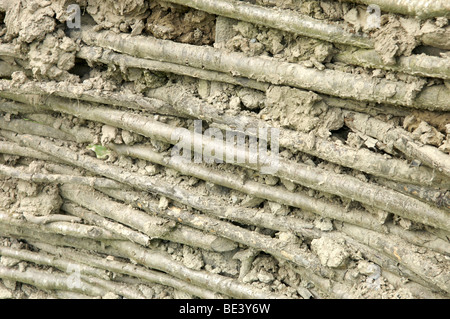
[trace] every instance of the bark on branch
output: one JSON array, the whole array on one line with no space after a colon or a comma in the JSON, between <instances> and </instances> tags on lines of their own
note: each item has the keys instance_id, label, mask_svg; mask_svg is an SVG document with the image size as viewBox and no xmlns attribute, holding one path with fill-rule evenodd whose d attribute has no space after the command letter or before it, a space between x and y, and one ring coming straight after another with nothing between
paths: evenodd
<instances>
[{"instance_id":1,"label":"bark on branch","mask_svg":"<svg viewBox=\"0 0 450 319\"><path fill-rule=\"evenodd\" d=\"M71 215L76 216L88 222L89 223L105 229L111 232L116 234L124 239L127 239L134 243L139 244L143 246L148 246L150 243L150 237L140 232L134 230L119 223L110 220L74 204L70 202L66 201L62 205L61 209Z\"/></svg>"},{"instance_id":2,"label":"bark on branch","mask_svg":"<svg viewBox=\"0 0 450 319\"><path fill-rule=\"evenodd\" d=\"M118 274L123 274L144 280L145 282L154 283L174 288L178 290L183 291L198 297L206 299L212 299L225 298L223 296L207 289L201 288L161 272L152 270L139 266L115 260L106 260L91 254L83 253L70 248L56 247L48 244L40 243L32 243L32 244L42 250L54 255L61 255L70 260L78 262L82 264L91 266Z\"/></svg>"},{"instance_id":3,"label":"bark on branch","mask_svg":"<svg viewBox=\"0 0 450 319\"><path fill-rule=\"evenodd\" d=\"M191 67L179 64L164 62L153 60L139 58L124 54L116 53L110 50L103 50L103 48L94 46L84 46L77 53L77 57L90 61L95 62L103 63L108 65L113 64L129 68L138 68L181 75L212 81L222 82L252 88L258 90L264 91L268 88L269 84L242 77L234 77L226 73L218 72Z\"/></svg>"},{"instance_id":4,"label":"bark on branch","mask_svg":"<svg viewBox=\"0 0 450 319\"><path fill-rule=\"evenodd\" d=\"M236 76L247 77L259 81L268 82L278 85L282 84L319 92L325 94L358 100L392 104L432 110L450 110L445 97L450 97L450 90L443 85L421 89L414 85L396 81L382 80L331 70L321 71L304 67L298 64L277 61L271 58L253 57L248 57L240 53L229 53L210 47L201 47L156 39L151 37L131 36L123 34L118 35L108 31L95 32L88 28L81 32L82 40L88 44L106 48L138 57L180 64L185 64L192 67L227 73Z\"/></svg>"},{"instance_id":5,"label":"bark on branch","mask_svg":"<svg viewBox=\"0 0 450 319\"><path fill-rule=\"evenodd\" d=\"M408 15L416 16L422 19L444 16L442 17L450 17L450 5L448 1L444 0L410 0L406 1L402 0L343 0L349 2L362 3L368 5L378 5L382 11L390 12Z\"/></svg>"},{"instance_id":6,"label":"bark on branch","mask_svg":"<svg viewBox=\"0 0 450 319\"><path fill-rule=\"evenodd\" d=\"M48 233L58 234L80 238L89 238L97 240L108 240L119 239L121 238L100 227L61 221L41 224L37 224L30 221L22 220L14 218L3 212L0 212L0 223L2 224L15 226ZM77 217L67 216L73 219L77 219Z\"/></svg>"},{"instance_id":7,"label":"bark on branch","mask_svg":"<svg viewBox=\"0 0 450 319\"><path fill-rule=\"evenodd\" d=\"M419 160L424 164L432 168L435 168L447 176L450 176L450 155L444 153L435 147L428 145L420 145L412 139L409 133L402 128L394 126L363 114L352 112L346 112L345 117L346 117L345 122L348 127L378 139L386 144L393 144L393 146L410 158Z\"/></svg>"},{"instance_id":8,"label":"bark on branch","mask_svg":"<svg viewBox=\"0 0 450 319\"><path fill-rule=\"evenodd\" d=\"M388 160L383 156L365 149L356 149L317 137L313 138L308 134L285 128L279 128L280 132L279 143L281 147L292 148L343 166L353 168L374 175L401 182L422 185L428 185L439 184L443 181L430 169L422 167L411 167L404 161L393 158ZM271 128L266 122L255 117L244 115L235 116L222 114L216 107L195 97L178 86L170 86L148 91L147 95L170 103L177 112L212 123L221 125L228 129L250 135L249 128Z\"/></svg>"},{"instance_id":9,"label":"bark on branch","mask_svg":"<svg viewBox=\"0 0 450 319\"><path fill-rule=\"evenodd\" d=\"M386 65L375 50L359 50L353 52L349 51L345 51L338 54L333 57L335 61L372 68L379 68L404 73L420 76L441 78L446 80L450 79L450 60L448 59L430 56L420 55L412 55L408 57L400 57L395 65Z\"/></svg>"},{"instance_id":10,"label":"bark on branch","mask_svg":"<svg viewBox=\"0 0 450 319\"><path fill-rule=\"evenodd\" d=\"M151 269L155 269L166 273L194 285L232 297L242 299L263 299L286 298L286 296L264 291L253 286L239 282L231 278L215 274L200 270L189 269L181 263L174 260L169 254L142 247L131 242L111 241L107 243L103 243L88 239L80 239L71 237L52 234L46 234L13 226L0 224L0 231L5 235L28 240L34 242L46 243L57 246L64 246L93 251L109 255L127 258Z\"/></svg>"},{"instance_id":11,"label":"bark on branch","mask_svg":"<svg viewBox=\"0 0 450 319\"><path fill-rule=\"evenodd\" d=\"M166 209L160 209L157 204L149 200L139 201L132 201L136 197L136 193L127 193L119 191L109 190L102 190L106 193L116 198L139 207L150 213L155 213L181 222L185 224L211 233L215 233L229 239L267 253L282 259L294 262L300 266L319 273L323 276L329 278L333 278L333 273L331 270L321 266L318 260L313 254L303 251L292 245L270 237L240 227L224 221L199 214L192 213L177 207L170 207Z\"/></svg>"},{"instance_id":12,"label":"bark on branch","mask_svg":"<svg viewBox=\"0 0 450 319\"><path fill-rule=\"evenodd\" d=\"M16 281L32 285L45 290L55 290L72 291L91 296L103 296L106 294L106 290L95 285L84 282L80 282L79 285L71 285L69 276L67 275L55 273L50 274L45 271L41 271L29 268L24 271L14 269L0 266L0 278Z\"/></svg>"},{"instance_id":13,"label":"bark on branch","mask_svg":"<svg viewBox=\"0 0 450 319\"><path fill-rule=\"evenodd\" d=\"M447 213L400 193L376 185L363 182L351 176L329 172L321 169L308 166L304 164L296 163L277 158L277 163L273 163L270 158L268 164L278 170L273 175L287 179L313 189L352 199L418 222L448 231L450 230L450 221ZM87 119L101 122L124 129L169 143L175 144L179 141L172 138L177 135L177 128L148 118L116 110L107 109L102 107L94 108L78 103L68 103L68 101L53 97L49 97L46 102L47 106L54 110L71 114ZM121 178L119 181L129 185L129 179L119 177L121 173L112 175L106 170L99 173L99 164L94 164L94 159L79 155L68 149L64 150L43 138L25 135L21 136L16 136L9 134L8 139L15 139L28 146L48 153L59 158L64 155L64 160L76 165L114 179ZM202 150L206 147L222 154L232 151L236 154L243 153L231 143L219 143L213 140L204 138L202 134L194 133L190 135L192 139L190 146L192 150ZM259 164L245 163L235 163L234 158L232 163L240 166L260 170ZM173 198L173 191L163 190L155 184L154 190L159 189L163 196ZM249 153L245 152L240 158L248 158ZM80 161L82 157L85 161L82 166ZM223 156L220 156L219 160L224 160ZM143 177L137 176L136 181ZM8 134L3 130L2 135Z\"/></svg>"},{"instance_id":14,"label":"bark on branch","mask_svg":"<svg viewBox=\"0 0 450 319\"><path fill-rule=\"evenodd\" d=\"M340 230L364 244L386 254L400 263L405 265L409 269L421 277L423 280L428 281L437 286L448 293L450 292L450 274L444 269L448 266L448 262L438 263L432 254L421 254L415 251L414 247L406 243L400 242L396 236L388 235L381 235L372 231L366 231L356 226L346 224L342 226Z\"/></svg>"},{"instance_id":15,"label":"bark on branch","mask_svg":"<svg viewBox=\"0 0 450 319\"><path fill-rule=\"evenodd\" d=\"M82 187L72 187L68 185L62 185L60 188L62 196L76 203L94 211L100 215L114 220L140 231L152 238L159 238L181 243L196 247L210 250L214 247L220 251L230 251L236 248L236 244L232 242L215 237L211 238L206 236L201 232L183 225L176 225L176 221L170 221L164 218L149 215L141 211L116 202L101 193Z\"/></svg>"},{"instance_id":16,"label":"bark on branch","mask_svg":"<svg viewBox=\"0 0 450 319\"><path fill-rule=\"evenodd\" d=\"M71 184L89 186L94 187L117 188L122 188L123 184L114 181L109 179L94 177L89 177L83 176L55 174L37 173L27 173L21 169L15 168L0 164L0 175L6 176L32 182L43 183ZM1 154L1 147L0 152Z\"/></svg>"}]
</instances>

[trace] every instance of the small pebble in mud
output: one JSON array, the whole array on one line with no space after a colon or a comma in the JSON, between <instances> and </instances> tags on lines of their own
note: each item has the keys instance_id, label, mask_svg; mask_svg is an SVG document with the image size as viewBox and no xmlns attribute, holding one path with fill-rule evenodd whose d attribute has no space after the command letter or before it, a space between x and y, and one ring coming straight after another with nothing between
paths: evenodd
<instances>
[{"instance_id":1,"label":"small pebble in mud","mask_svg":"<svg viewBox=\"0 0 450 319\"><path fill-rule=\"evenodd\" d=\"M281 178L281 182L288 191L293 192L294 192L297 187L297 185L291 181L290 180L282 179Z\"/></svg>"},{"instance_id":2,"label":"small pebble in mud","mask_svg":"<svg viewBox=\"0 0 450 319\"><path fill-rule=\"evenodd\" d=\"M312 240L311 245L312 250L317 254L322 265L327 266L333 268L341 268L345 266L348 260L349 254L346 247L344 243L338 242L330 238L326 237L320 237L322 238Z\"/></svg>"}]
</instances>

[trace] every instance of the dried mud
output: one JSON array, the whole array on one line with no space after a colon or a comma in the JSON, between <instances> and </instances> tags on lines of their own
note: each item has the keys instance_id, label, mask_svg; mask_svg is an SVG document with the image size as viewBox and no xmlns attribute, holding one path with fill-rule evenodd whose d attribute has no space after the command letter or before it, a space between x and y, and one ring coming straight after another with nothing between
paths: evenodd
<instances>
[{"instance_id":1,"label":"dried mud","mask_svg":"<svg viewBox=\"0 0 450 319\"><path fill-rule=\"evenodd\" d=\"M7 109L7 99L0 102L0 119L7 124L17 120L32 122L60 131L70 138L62 140L45 134L52 143L93 159L99 159L126 174L136 173L152 179L156 185L168 184L231 209L251 209L255 216L261 213L279 217L291 217L307 225L318 237L241 223L224 217L219 220L277 241L282 249L292 246L316 260L320 266L333 272L333 282L340 284L335 288L318 272L308 272L292 262L239 242L234 249L224 252L209 250L174 241L152 238L146 249L163 253L188 269L230 278L263 292L289 298L374 298L379 299L448 298L448 276L450 265L448 233L357 201L312 189L287 179L224 163L201 164L206 168L217 169L224 176L239 177L242 183L255 182L277 190L306 194L312 199L344 208L348 212L359 211L375 222L380 235L402 234L399 251L381 248L371 240L360 240L341 220L323 217L308 210L261 198L188 175L150 161L120 154L108 149L111 143L121 146L145 146L168 157L175 147L158 139L107 124L57 112L34 111L29 113ZM39 82L42 91L31 97L40 103L60 90L77 97L74 101L83 104L86 95L102 94L103 102L121 96L125 102L107 106L114 110L121 110L169 125L194 130L194 116L159 114L143 109L133 109L126 99L145 98L149 90L177 85L190 95L209 106L220 116L237 116L261 120L274 127L309 134L310 139L302 142L314 147L315 139L323 139L354 150L363 150L416 167L424 164L403 154L393 146L346 126L346 117L351 101L342 99L342 108L330 102L330 97L316 92L280 85L268 85L265 92L246 87L139 68L82 60L76 55L84 45L80 39L74 39L65 29L67 1L18 1L4 13L0 12L0 44L13 44L16 58L0 56L1 60L21 68L4 79L11 80L11 88L28 90L32 81ZM401 80L416 88L448 83L441 79L420 77L373 68L368 68L336 62L332 57L349 47L222 17L166 2L138 0L82 0L76 1L95 22L95 30L110 30L116 33L147 36L198 46L203 45L251 56L261 56L321 70L336 70L378 79ZM380 29L368 28L366 7L337 1L257 0L251 2L265 6L293 10L320 20L343 24L348 31L369 35L374 41L376 50L386 65L392 65L401 57L411 57L420 46L434 44L448 57L449 44L445 37L436 38L436 34L448 34L448 22L441 19L420 20L387 13L382 13ZM38 220L44 217L68 214L61 208L67 201L60 193L60 183L41 183L0 175L0 247L45 253L33 239L5 233L11 220L17 225ZM384 123L403 129L414 143L433 147L450 155L450 125L448 111L438 118L434 112L397 108L380 104L361 102L357 107L373 110L368 113L381 123L377 130L384 129ZM87 177L98 176L87 170L61 163L12 154L0 151L0 165L18 169L29 174L62 174ZM309 155L293 147L280 147L280 155L282 159L335 174L350 176L369 184L379 186L376 176ZM128 275L111 272L108 282L130 287L136 295L150 299L198 298L193 294L170 286L153 283ZM0 298L33 299L88 297L56 290L48 290L19 281L3 278L0 282ZM65 274L62 269L1 255L1 267L14 270L43 270L48 273ZM203 215L198 210L153 193L148 198L158 203L159 207ZM140 261L96 252L103 260L115 260L134 265ZM118 289L93 298L125 298ZM0 146L11 142L0 125ZM448 190L434 184L430 189L448 197ZM420 273L428 264L436 276ZM204 121L203 130L222 126ZM87 219L72 224L91 225ZM7 82L1 82L0 90L8 88ZM101 104L96 100L90 104L94 108ZM136 202L148 197L145 193Z\"/></svg>"}]
</instances>

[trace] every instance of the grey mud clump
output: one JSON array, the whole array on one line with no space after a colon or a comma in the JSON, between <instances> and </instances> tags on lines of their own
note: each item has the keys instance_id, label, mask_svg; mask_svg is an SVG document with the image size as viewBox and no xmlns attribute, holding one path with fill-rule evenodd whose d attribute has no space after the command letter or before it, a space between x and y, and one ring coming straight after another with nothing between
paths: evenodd
<instances>
[{"instance_id":1,"label":"grey mud clump","mask_svg":"<svg viewBox=\"0 0 450 319\"><path fill-rule=\"evenodd\" d=\"M448 299L450 295L450 218L450 128L449 17L433 3L428 9L419 6L420 16L382 10L378 26L369 23L373 17L364 1L310 0L164 0L75 0L0 0L0 299L100 298L105 299L260 299L283 298ZM67 25L69 4L80 5L82 28L74 30ZM259 163L241 162L237 155L253 156L257 150ZM222 149L235 156L219 156ZM74 282L74 269L82 280ZM274 170L261 169L268 163Z\"/></svg>"}]
</instances>

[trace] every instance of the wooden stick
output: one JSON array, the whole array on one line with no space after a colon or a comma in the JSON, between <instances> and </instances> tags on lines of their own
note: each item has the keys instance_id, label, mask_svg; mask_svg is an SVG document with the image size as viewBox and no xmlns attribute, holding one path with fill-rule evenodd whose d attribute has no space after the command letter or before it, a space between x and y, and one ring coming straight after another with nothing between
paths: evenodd
<instances>
[{"instance_id":1,"label":"wooden stick","mask_svg":"<svg viewBox=\"0 0 450 319\"><path fill-rule=\"evenodd\" d=\"M392 125L366 115L355 112L345 112L345 122L347 126L355 130L376 138L382 141L386 144L392 143L396 148L410 158L419 160L428 167L435 168L447 176L450 176L450 155L444 153L435 147L428 145L420 145L412 139L409 133L400 127L395 127Z\"/></svg>"},{"instance_id":2,"label":"wooden stick","mask_svg":"<svg viewBox=\"0 0 450 319\"><path fill-rule=\"evenodd\" d=\"M56 247L48 244L40 243L31 243L40 249L55 255L61 255L69 259L79 262L83 264L92 266L119 274L123 274L142 279L146 282L155 283L166 286L172 287L178 290L183 291L198 297L206 299L211 299L224 298L223 296L207 289L201 288L161 272L148 269L141 266L134 265L120 261L114 260L109 260L89 254L81 252L71 248Z\"/></svg>"},{"instance_id":3,"label":"wooden stick","mask_svg":"<svg viewBox=\"0 0 450 319\"><path fill-rule=\"evenodd\" d=\"M337 174L298 163L293 163L277 158L276 164L269 161L271 167L275 167L277 171L273 174L278 176L317 190L349 198L424 224L450 231L450 220L445 212L397 192L372 184L366 183L347 175ZM88 108L81 104L58 100L52 103L52 108L78 115L88 119L98 121L125 129L172 144L177 142L172 139L175 133L176 128L147 118L116 110L108 110L104 108ZM100 173L98 168L104 165L101 161L94 164L94 159L79 155L68 149L57 146L45 139L29 135L17 136L2 131L2 135L7 135L9 139L20 141L27 146L35 148L70 162L74 165L80 166L86 169L93 170L97 173L120 181L130 185L130 180L118 174L111 174L108 170L104 170ZM201 134L192 133L193 140L190 146L193 150L208 147L215 150L221 154L227 154L227 151L233 150L234 154L239 154L240 150L230 143L219 143L213 140L205 139ZM173 197L173 191L154 185L153 191L157 190L164 196ZM232 160L233 164L253 169L259 169L259 165L250 163L236 163ZM144 177L136 176L134 184ZM141 181L145 184L150 186L147 181ZM247 158L247 153L240 158ZM84 164L81 165L81 158ZM223 160L223 155L219 159Z\"/></svg>"},{"instance_id":4,"label":"wooden stick","mask_svg":"<svg viewBox=\"0 0 450 319\"><path fill-rule=\"evenodd\" d=\"M28 268L24 271L14 269L0 266L0 278L17 281L32 285L45 290L60 290L77 292L91 296L102 296L106 294L106 290L97 286L82 281L77 285L72 286L70 283L70 277L65 275L56 273L49 274L45 271L40 271L32 268Z\"/></svg>"},{"instance_id":5,"label":"wooden stick","mask_svg":"<svg viewBox=\"0 0 450 319\"><path fill-rule=\"evenodd\" d=\"M431 169L420 167L410 167L405 161L393 158L388 159L384 156L365 149L356 149L317 137L312 138L311 135L285 128L279 128L280 132L279 143L281 147L300 151L346 167L350 167L370 174L401 182L422 185L428 185L439 184L443 182ZM168 86L157 89L150 90L147 95L170 103L177 111L191 117L195 117L210 123L219 124L221 128L242 133L251 136L250 128L271 128L266 122L253 116L242 115L236 116L223 114L213 105L195 97L180 86ZM450 187L450 183L445 179L448 185L443 185Z\"/></svg>"},{"instance_id":6,"label":"wooden stick","mask_svg":"<svg viewBox=\"0 0 450 319\"><path fill-rule=\"evenodd\" d=\"M413 85L398 81L380 80L333 70L327 70L321 71L304 67L298 64L277 61L271 58L253 57L248 57L240 53L229 53L210 47L202 47L139 36L134 37L123 34L116 34L108 31L100 32L95 32L86 27L81 33L82 40L88 44L108 48L115 51L132 55L137 57L187 65L198 68L202 68L280 85L281 84L314 91L325 94L358 100L392 104L423 109L436 110L450 110L445 97L450 98L450 90L443 85L428 87L422 89Z\"/></svg>"},{"instance_id":7,"label":"wooden stick","mask_svg":"<svg viewBox=\"0 0 450 319\"><path fill-rule=\"evenodd\" d=\"M332 42L347 44L365 48L369 48L373 46L372 41L368 38L346 32L341 26L334 24L327 24L319 20L288 10L276 10L240 1L230 0L168 0L170 2L190 7L213 14L270 27L304 36Z\"/></svg>"},{"instance_id":8,"label":"wooden stick","mask_svg":"<svg viewBox=\"0 0 450 319\"><path fill-rule=\"evenodd\" d=\"M80 238L89 238L97 240L102 240L121 239L117 236L116 236L108 231L99 227L60 221L56 222L52 222L47 224L38 224L28 221L21 220L10 217L9 215L5 213L0 211L0 223L7 225L13 225L18 227L27 228L31 230L39 231L49 233L58 234ZM71 216L65 216L72 219L78 219L77 217Z\"/></svg>"},{"instance_id":9,"label":"wooden stick","mask_svg":"<svg viewBox=\"0 0 450 319\"><path fill-rule=\"evenodd\" d=\"M413 55L406 57L400 57L395 65L386 65L382 60L378 53L374 50L360 50L356 51L347 51L341 52L333 57L335 61L372 68L377 68L426 77L433 77L445 79L450 79L450 63L449 59L423 55Z\"/></svg>"},{"instance_id":10,"label":"wooden stick","mask_svg":"<svg viewBox=\"0 0 450 319\"><path fill-rule=\"evenodd\" d=\"M170 221L164 218L153 216L114 201L108 197L96 191L83 187L74 187L67 185L62 185L60 188L62 196L70 200L96 212L101 216L109 218L140 231L152 238L159 238L181 243L209 250L226 251L230 251L236 248L236 244L230 241L215 237L206 236L201 232L183 225L176 225L176 222Z\"/></svg>"},{"instance_id":11,"label":"wooden stick","mask_svg":"<svg viewBox=\"0 0 450 319\"><path fill-rule=\"evenodd\" d=\"M346 224L341 227L341 231L363 243L381 252L386 254L400 263L403 264L418 275L424 280L428 281L437 286L448 293L450 292L450 274L445 269L448 265L448 261L444 264L435 261L434 254L419 254L413 246L398 240L396 236L381 234L371 231L367 231L353 225Z\"/></svg>"},{"instance_id":12,"label":"wooden stick","mask_svg":"<svg viewBox=\"0 0 450 319\"><path fill-rule=\"evenodd\" d=\"M197 78L210 81L222 82L252 88L257 90L264 91L269 87L269 83L260 82L250 79L242 77L234 77L229 74L196 68L174 63L170 63L153 60L139 58L128 55L122 54L109 50L104 50L100 47L92 46L84 46L77 53L77 57L90 61L108 64L114 64L130 68L138 68L161 72L170 73Z\"/></svg>"},{"instance_id":13,"label":"wooden stick","mask_svg":"<svg viewBox=\"0 0 450 319\"><path fill-rule=\"evenodd\" d=\"M435 206L449 210L450 210L450 191L446 190L442 190L424 187L416 185L398 183L383 179L380 178L376 179L377 183L391 188L404 194L412 196L434 204Z\"/></svg>"},{"instance_id":14,"label":"wooden stick","mask_svg":"<svg viewBox=\"0 0 450 319\"><path fill-rule=\"evenodd\" d=\"M35 264L50 266L57 268L64 272L68 273L72 269L77 268L80 272L82 274L89 276L93 276L107 280L110 280L110 276L108 275L107 271L97 268L91 266L87 264L81 264L77 261L70 260L65 257L58 256L50 255L41 251L37 253L24 249L16 249L9 247L0 246L0 255L9 257L34 263Z\"/></svg>"},{"instance_id":15,"label":"wooden stick","mask_svg":"<svg viewBox=\"0 0 450 319\"><path fill-rule=\"evenodd\" d=\"M140 232L134 230L128 227L116 222L110 220L74 204L67 201L63 203L61 209L70 214L78 217L86 221L91 224L101 227L111 232L116 234L121 237L135 243L139 244L143 246L149 246L150 242L150 237Z\"/></svg>"},{"instance_id":16,"label":"wooden stick","mask_svg":"<svg viewBox=\"0 0 450 319\"><path fill-rule=\"evenodd\" d=\"M165 272L177 278L203 288L224 294L231 297L243 299L266 299L281 298L285 300L286 296L264 291L251 285L241 283L234 279L200 270L189 269L181 263L174 260L169 254L147 248L129 242L111 241L106 244L88 239L81 239L68 236L41 233L13 226L0 224L0 230L2 234L33 241L44 242L52 245L74 247L74 248L90 250L109 255L128 258L150 268Z\"/></svg>"},{"instance_id":17,"label":"wooden stick","mask_svg":"<svg viewBox=\"0 0 450 319\"><path fill-rule=\"evenodd\" d=\"M343 1L351 2L360 3L368 5L376 5L380 7L382 11L390 12L408 15L416 16L422 19L430 18L435 17L450 17L450 4L445 0L410 0L406 1L402 0L345 0Z\"/></svg>"},{"instance_id":18,"label":"wooden stick","mask_svg":"<svg viewBox=\"0 0 450 319\"><path fill-rule=\"evenodd\" d=\"M32 182L43 183L71 184L90 186L94 187L95 186L109 188L123 188L123 184L113 181L109 179L94 177L79 176L73 175L52 174L36 173L27 173L22 169L14 168L4 165L0 165L0 175L6 176Z\"/></svg>"},{"instance_id":19,"label":"wooden stick","mask_svg":"<svg viewBox=\"0 0 450 319\"><path fill-rule=\"evenodd\" d=\"M315 256L308 252L302 251L293 245L289 245L279 240L231 224L205 215L197 214L188 212L177 207L170 207L166 209L160 209L157 204L148 200L135 202L134 205L142 206L142 209L150 213L157 213L162 216L168 217L174 220L181 220L184 224L209 232L218 234L224 237L247 246L263 251L279 258L291 261L303 267L319 273L325 277L330 278L334 275L331 270L321 266ZM130 197L134 197L132 193L117 192L113 190L103 190L108 194L122 200L131 203Z\"/></svg>"}]
</instances>

